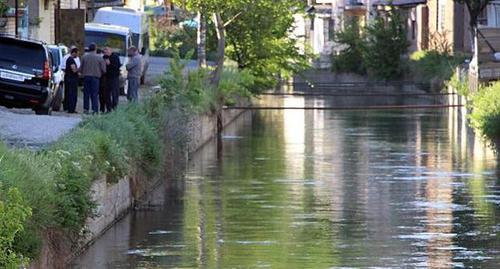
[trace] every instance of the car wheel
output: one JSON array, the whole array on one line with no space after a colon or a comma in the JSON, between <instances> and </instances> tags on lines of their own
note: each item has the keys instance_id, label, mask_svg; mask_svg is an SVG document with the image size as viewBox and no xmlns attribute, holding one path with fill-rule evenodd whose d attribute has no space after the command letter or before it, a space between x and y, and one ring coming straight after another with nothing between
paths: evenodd
<instances>
[{"instance_id":1,"label":"car wheel","mask_svg":"<svg viewBox=\"0 0 500 269\"><path fill-rule=\"evenodd\" d=\"M36 115L51 115L52 110L51 107L38 107L34 109Z\"/></svg>"},{"instance_id":2,"label":"car wheel","mask_svg":"<svg viewBox=\"0 0 500 269\"><path fill-rule=\"evenodd\" d=\"M61 108L63 96L63 86L62 88L60 84L57 88L57 90L53 100L52 101L52 110L55 111L59 111Z\"/></svg>"}]
</instances>

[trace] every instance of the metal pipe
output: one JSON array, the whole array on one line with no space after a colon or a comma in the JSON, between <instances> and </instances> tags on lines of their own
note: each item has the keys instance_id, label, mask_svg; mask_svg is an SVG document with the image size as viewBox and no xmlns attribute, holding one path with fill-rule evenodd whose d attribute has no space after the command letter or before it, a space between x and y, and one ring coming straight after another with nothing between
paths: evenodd
<instances>
[{"instance_id":1,"label":"metal pipe","mask_svg":"<svg viewBox=\"0 0 500 269\"><path fill-rule=\"evenodd\" d=\"M19 19L18 16L18 0L15 0L15 37L17 38L19 37L18 20Z\"/></svg>"},{"instance_id":2,"label":"metal pipe","mask_svg":"<svg viewBox=\"0 0 500 269\"><path fill-rule=\"evenodd\" d=\"M377 105L373 106L357 106L323 107L272 107L246 106L224 107L223 110L379 110L402 109L433 109L452 108L456 108L463 107L463 105L382 105L378 106Z\"/></svg>"}]
</instances>

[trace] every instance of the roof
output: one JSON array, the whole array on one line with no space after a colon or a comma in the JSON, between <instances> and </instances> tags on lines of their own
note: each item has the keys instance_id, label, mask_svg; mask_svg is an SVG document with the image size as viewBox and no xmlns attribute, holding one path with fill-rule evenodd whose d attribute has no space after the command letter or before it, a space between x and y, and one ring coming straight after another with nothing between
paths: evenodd
<instances>
[{"instance_id":1,"label":"roof","mask_svg":"<svg viewBox=\"0 0 500 269\"><path fill-rule=\"evenodd\" d=\"M426 4L427 2L427 0L382 0L376 0L371 4L374 6L380 6L378 5L384 6L388 6L390 5L402 7L407 6L416 6L420 4Z\"/></svg>"}]
</instances>

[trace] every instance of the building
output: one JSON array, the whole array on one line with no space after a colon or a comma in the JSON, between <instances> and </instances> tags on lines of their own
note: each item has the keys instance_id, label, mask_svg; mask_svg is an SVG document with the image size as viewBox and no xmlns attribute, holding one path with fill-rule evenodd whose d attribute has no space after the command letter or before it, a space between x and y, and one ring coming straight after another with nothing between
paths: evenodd
<instances>
[{"instance_id":1,"label":"building","mask_svg":"<svg viewBox=\"0 0 500 269\"><path fill-rule=\"evenodd\" d=\"M36 0L9 0L10 9L8 13L8 22L4 27L0 27L0 33L15 35L24 38L28 38L42 41L51 44L63 42L64 38L63 32L71 33L76 31L73 27L82 27L81 32L83 28L86 1L82 0L46 0L42 1ZM64 22L65 27L61 27ZM17 13L16 10L16 1L17 3Z\"/></svg>"}]
</instances>

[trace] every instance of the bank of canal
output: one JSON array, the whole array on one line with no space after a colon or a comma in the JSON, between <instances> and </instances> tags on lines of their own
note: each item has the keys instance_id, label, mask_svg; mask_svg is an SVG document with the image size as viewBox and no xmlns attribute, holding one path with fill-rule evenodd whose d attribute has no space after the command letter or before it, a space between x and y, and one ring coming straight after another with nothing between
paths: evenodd
<instances>
[{"instance_id":1,"label":"bank of canal","mask_svg":"<svg viewBox=\"0 0 500 269\"><path fill-rule=\"evenodd\" d=\"M131 213L113 227L73 264L73 268L339 268L343 267L424 268L497 268L500 263L500 183L497 158L468 131L453 109L433 110L338 111L263 111L247 112L233 128L225 131L222 160L216 160L216 146L210 143L192 159L185 179L179 178L177 184L157 188L144 209ZM303 97L294 97L284 100L298 105L304 102Z\"/></svg>"}]
</instances>

